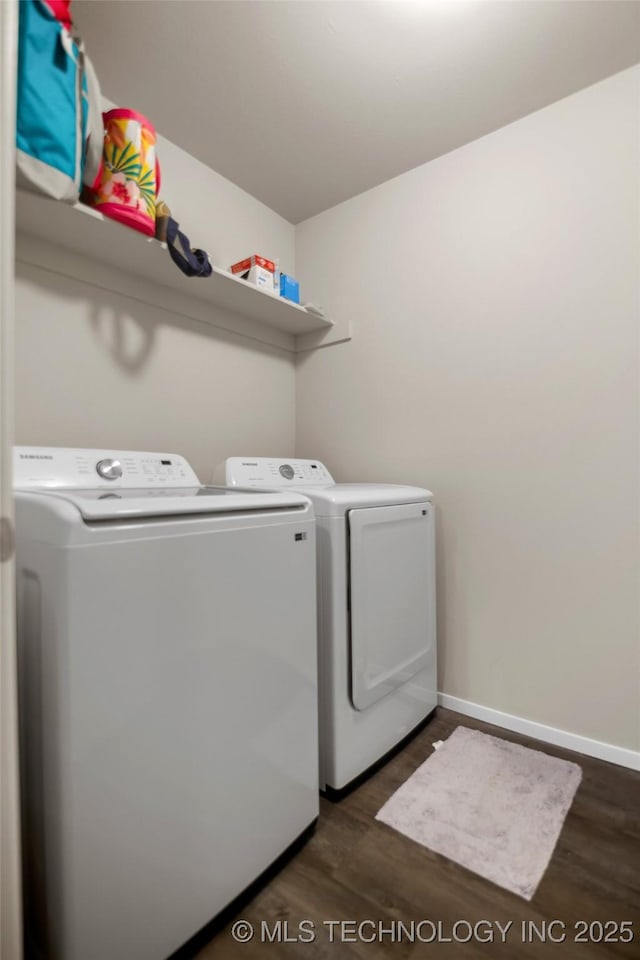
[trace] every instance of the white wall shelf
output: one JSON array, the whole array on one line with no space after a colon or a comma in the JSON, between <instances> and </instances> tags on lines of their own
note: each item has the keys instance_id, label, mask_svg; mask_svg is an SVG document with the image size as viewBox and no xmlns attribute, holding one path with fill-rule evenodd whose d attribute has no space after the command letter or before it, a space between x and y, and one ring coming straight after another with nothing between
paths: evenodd
<instances>
[{"instance_id":1,"label":"white wall shelf","mask_svg":"<svg viewBox=\"0 0 640 960\"><path fill-rule=\"evenodd\" d=\"M24 237L18 251L27 250L29 238L44 241L55 247L78 255L78 263L86 263L87 258L104 267L116 268L127 280L118 287L122 293L130 291L136 279L144 282L144 288L154 285L161 300L165 289L166 306L176 302L176 294L183 299L185 315L193 316L193 301L198 301L197 318L216 326L230 327L220 320L220 309L253 321L251 335L268 343L295 349L297 336L330 331L333 321L315 315L304 308L235 277L227 271L214 266L212 275L207 278L188 278L182 274L166 252L166 245L105 217L97 211L82 204L73 206L18 190L16 201L16 229ZM94 278L80 267L77 271L77 277L94 283ZM239 324L238 333L247 334L246 325ZM207 305L214 308L207 322ZM28 259L36 264L38 256Z\"/></svg>"}]
</instances>

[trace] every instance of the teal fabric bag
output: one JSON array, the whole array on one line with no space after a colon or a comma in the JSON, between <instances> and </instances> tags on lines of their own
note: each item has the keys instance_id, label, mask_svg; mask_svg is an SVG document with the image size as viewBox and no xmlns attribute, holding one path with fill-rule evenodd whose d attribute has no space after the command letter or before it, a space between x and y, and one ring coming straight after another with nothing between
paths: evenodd
<instances>
[{"instance_id":1,"label":"teal fabric bag","mask_svg":"<svg viewBox=\"0 0 640 960\"><path fill-rule=\"evenodd\" d=\"M103 134L100 91L95 74L82 44L58 19L45 0L22 0L19 6L18 80L16 144L18 187L72 203L78 200L83 183L92 184L98 172L103 144Z\"/></svg>"}]
</instances>

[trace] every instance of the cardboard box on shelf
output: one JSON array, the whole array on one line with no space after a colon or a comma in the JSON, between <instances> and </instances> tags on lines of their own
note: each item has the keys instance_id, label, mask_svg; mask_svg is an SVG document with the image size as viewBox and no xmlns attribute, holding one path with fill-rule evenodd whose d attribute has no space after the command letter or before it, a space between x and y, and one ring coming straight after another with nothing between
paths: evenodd
<instances>
[{"instance_id":1,"label":"cardboard box on shelf","mask_svg":"<svg viewBox=\"0 0 640 960\"><path fill-rule=\"evenodd\" d=\"M253 255L245 259L234 264L230 268L230 272L235 276L246 280L261 288L273 292L277 292L275 284L276 266L274 262L268 259L258 255Z\"/></svg>"}]
</instances>

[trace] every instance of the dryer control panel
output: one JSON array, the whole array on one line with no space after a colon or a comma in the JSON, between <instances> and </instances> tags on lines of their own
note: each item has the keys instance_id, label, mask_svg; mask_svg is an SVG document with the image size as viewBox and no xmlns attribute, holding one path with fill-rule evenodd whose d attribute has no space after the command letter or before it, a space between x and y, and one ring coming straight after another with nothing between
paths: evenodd
<instances>
[{"instance_id":1,"label":"dryer control panel","mask_svg":"<svg viewBox=\"0 0 640 960\"><path fill-rule=\"evenodd\" d=\"M314 460L269 458L233 457L226 460L216 472L215 481L229 486L273 488L277 487L332 486L335 482L327 469L320 461Z\"/></svg>"}]
</instances>

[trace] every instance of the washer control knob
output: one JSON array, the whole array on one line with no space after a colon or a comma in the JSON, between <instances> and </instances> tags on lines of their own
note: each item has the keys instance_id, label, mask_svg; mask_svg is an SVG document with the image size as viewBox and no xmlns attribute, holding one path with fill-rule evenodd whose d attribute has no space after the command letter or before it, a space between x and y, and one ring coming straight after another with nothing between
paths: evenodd
<instances>
[{"instance_id":1,"label":"washer control knob","mask_svg":"<svg viewBox=\"0 0 640 960\"><path fill-rule=\"evenodd\" d=\"M294 471L291 465L287 464L284 464L279 467L279 471L281 476L288 480L293 479L294 475Z\"/></svg>"},{"instance_id":2,"label":"washer control knob","mask_svg":"<svg viewBox=\"0 0 640 960\"><path fill-rule=\"evenodd\" d=\"M120 478L123 472L121 464L119 460L110 458L98 461L96 468L98 475L104 479L109 480L115 480Z\"/></svg>"}]
</instances>

